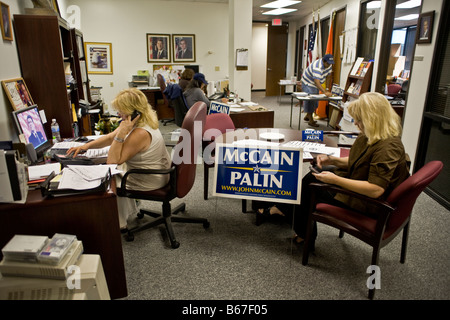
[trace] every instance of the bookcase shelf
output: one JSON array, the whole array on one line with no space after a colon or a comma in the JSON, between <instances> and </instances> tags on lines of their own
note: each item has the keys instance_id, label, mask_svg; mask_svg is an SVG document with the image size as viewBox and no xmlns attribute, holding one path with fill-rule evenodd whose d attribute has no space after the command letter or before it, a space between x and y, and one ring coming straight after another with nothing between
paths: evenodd
<instances>
[{"instance_id":1,"label":"bookcase shelf","mask_svg":"<svg viewBox=\"0 0 450 320\"><path fill-rule=\"evenodd\" d=\"M14 15L14 27L16 35L18 53L23 77L29 89L31 96L40 109L44 110L48 121L45 125L45 130L48 136L51 136L50 120L54 118L59 122L61 138L70 138L74 136L74 129L76 120L73 115L72 104L77 112L79 108L79 99L91 100L89 96L85 97L84 91L89 95L89 84L86 90L82 89L83 81L77 72L80 68L79 56L85 56L84 52L79 53L80 47L84 51L83 47L74 45L75 29L71 29L66 21L59 16L33 15ZM74 87L67 88L65 72L71 70L74 81ZM80 31L77 36L82 36ZM84 131L80 129L80 135Z\"/></svg>"},{"instance_id":2,"label":"bookcase shelf","mask_svg":"<svg viewBox=\"0 0 450 320\"><path fill-rule=\"evenodd\" d=\"M358 99L361 94L369 91L370 87L373 69L373 61L365 61L361 58L358 58L350 70L346 83L344 90L343 96L342 103L345 103L349 101ZM340 128L339 123L342 118L343 114L343 110L337 105L330 105L334 108L331 111L331 118L329 124L332 127L339 130Z\"/></svg>"}]
</instances>

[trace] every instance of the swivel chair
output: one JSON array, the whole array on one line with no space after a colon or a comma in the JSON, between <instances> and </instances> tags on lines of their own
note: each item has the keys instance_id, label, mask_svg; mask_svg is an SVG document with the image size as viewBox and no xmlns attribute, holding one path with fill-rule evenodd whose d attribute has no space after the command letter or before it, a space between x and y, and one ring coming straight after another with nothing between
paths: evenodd
<instances>
[{"instance_id":1,"label":"swivel chair","mask_svg":"<svg viewBox=\"0 0 450 320\"><path fill-rule=\"evenodd\" d=\"M417 198L421 193L442 171L443 165L442 161L430 161L391 192L386 201L375 199L332 185L320 183L312 183L308 186L312 189L311 205L309 213L306 236L303 252L302 264L307 266L310 249L314 248L314 242L311 238L313 231L314 223L319 222L340 230L339 236L341 239L346 232L366 243L373 248L371 265L378 265L379 253L381 248L385 246L390 242L403 230L400 260L401 263L405 263L410 219L414 204ZM379 209L375 215L370 217L354 210L346 209L324 203L317 203L315 193L320 190L328 190L348 195L352 197L364 200L368 203L376 205ZM374 299L375 289L371 288L368 295L369 299Z\"/></svg>"},{"instance_id":2,"label":"swivel chair","mask_svg":"<svg viewBox=\"0 0 450 320\"><path fill-rule=\"evenodd\" d=\"M187 104L181 87L177 84L169 84L164 91L164 93L169 100L169 104L171 108L173 108L175 115L175 124L179 127L181 127L185 116L188 110Z\"/></svg>"},{"instance_id":3,"label":"swivel chair","mask_svg":"<svg viewBox=\"0 0 450 320\"><path fill-rule=\"evenodd\" d=\"M128 230L126 237L127 241L134 241L134 233L157 226L164 223L173 249L178 248L180 244L176 239L172 226L172 222L201 223L205 229L209 227L210 223L207 219L203 218L172 216L175 214L186 211L184 202L178 206L172 211L170 202L176 198L183 198L189 193L195 181L196 171L196 159L199 150L201 138L194 129L194 123L200 123L203 127L206 117L206 104L203 102L196 102L189 110L183 122L182 127L189 136L185 142L182 134L174 149L174 158L172 160L171 168L166 170L142 169L132 169L127 171L122 179L120 188L117 189L117 195L130 198L162 202L162 214L155 213L150 211L141 209L138 218L143 218L145 214L157 218L152 221ZM133 174L146 174L150 180L152 174L170 174L170 181L163 187L157 190L145 191L141 191L131 190L127 188L126 183L128 177Z\"/></svg>"},{"instance_id":4,"label":"swivel chair","mask_svg":"<svg viewBox=\"0 0 450 320\"><path fill-rule=\"evenodd\" d=\"M224 133L228 130L236 130L233 122L229 115L224 113L214 113L210 114L206 117L206 122L204 127L203 142L203 151L207 148L207 152L203 152L204 177L204 200L208 200L209 171L210 168L214 167L214 159L215 139Z\"/></svg>"},{"instance_id":5,"label":"swivel chair","mask_svg":"<svg viewBox=\"0 0 450 320\"><path fill-rule=\"evenodd\" d=\"M157 79L159 87L163 97L164 103L163 108L170 108L169 103L169 101L167 97L164 93L166 86L164 78L161 74L157 74ZM167 119L162 119L161 121L165 127L167 124L167 123L175 121L175 119L174 118L171 118Z\"/></svg>"}]
</instances>

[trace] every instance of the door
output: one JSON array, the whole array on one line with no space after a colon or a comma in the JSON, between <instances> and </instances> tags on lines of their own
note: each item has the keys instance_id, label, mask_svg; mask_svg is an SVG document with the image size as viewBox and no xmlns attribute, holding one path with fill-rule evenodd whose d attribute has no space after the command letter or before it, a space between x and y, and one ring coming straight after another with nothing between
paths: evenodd
<instances>
[{"instance_id":1,"label":"door","mask_svg":"<svg viewBox=\"0 0 450 320\"><path fill-rule=\"evenodd\" d=\"M288 24L284 24L281 26L269 26L268 29L267 58L266 87L266 96L272 96L279 95L280 91L278 83L280 80L285 78L286 74L287 51L288 29Z\"/></svg>"}]
</instances>

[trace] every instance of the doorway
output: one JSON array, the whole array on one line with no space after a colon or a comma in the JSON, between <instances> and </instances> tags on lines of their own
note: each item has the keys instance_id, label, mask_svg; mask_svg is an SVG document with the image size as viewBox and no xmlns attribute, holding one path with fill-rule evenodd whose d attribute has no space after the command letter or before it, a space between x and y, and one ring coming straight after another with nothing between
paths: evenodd
<instances>
[{"instance_id":1,"label":"doorway","mask_svg":"<svg viewBox=\"0 0 450 320\"><path fill-rule=\"evenodd\" d=\"M288 24L284 24L281 26L268 26L267 60L266 81L266 96L275 96L280 94L278 82L286 77L287 50L288 36Z\"/></svg>"}]
</instances>

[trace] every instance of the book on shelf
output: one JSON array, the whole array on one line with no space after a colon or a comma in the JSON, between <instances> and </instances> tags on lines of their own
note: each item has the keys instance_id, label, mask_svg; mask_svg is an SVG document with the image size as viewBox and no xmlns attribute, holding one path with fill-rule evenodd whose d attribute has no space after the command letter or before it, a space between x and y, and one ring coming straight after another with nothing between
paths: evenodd
<instances>
[{"instance_id":1,"label":"book on shelf","mask_svg":"<svg viewBox=\"0 0 450 320\"><path fill-rule=\"evenodd\" d=\"M84 250L82 242L76 239L71 245L63 259L56 265L51 265L46 263L36 262L29 262L11 261L4 259L0 262L0 272L2 276L23 277L35 277L53 279L60 279L62 280L67 278L69 274L69 267L76 264Z\"/></svg>"},{"instance_id":2,"label":"book on shelf","mask_svg":"<svg viewBox=\"0 0 450 320\"><path fill-rule=\"evenodd\" d=\"M361 76L364 77L366 75L369 68L372 62L370 61L366 63L365 66L362 71Z\"/></svg>"}]
</instances>

